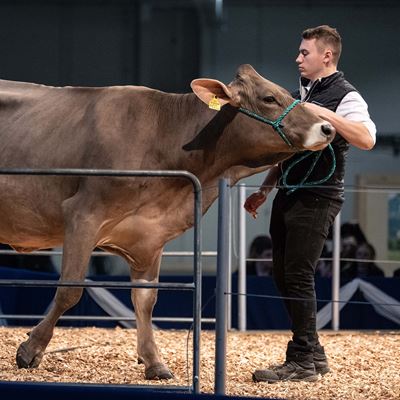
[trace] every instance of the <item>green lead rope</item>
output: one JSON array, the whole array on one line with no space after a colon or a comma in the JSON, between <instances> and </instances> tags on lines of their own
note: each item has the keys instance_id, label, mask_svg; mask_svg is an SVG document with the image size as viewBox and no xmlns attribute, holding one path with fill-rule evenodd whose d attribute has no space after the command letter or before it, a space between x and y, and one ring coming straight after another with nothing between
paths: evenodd
<instances>
[{"instance_id":1,"label":"green lead rope","mask_svg":"<svg viewBox=\"0 0 400 400\"><path fill-rule=\"evenodd\" d=\"M334 173L336 166L336 158L332 147L329 143L328 147L332 157L332 163L331 168L327 176L321 180L310 182L306 182L314 168L322 153L322 151L313 152L311 151L306 151L302 157L292 162L286 170L281 179L284 188L290 189L286 194L290 194L299 188L319 185L326 182ZM271 126L280 136L287 145L292 148L296 148L290 141L282 130L282 120L301 102L298 100L294 100L282 113L276 120L271 120L245 108L240 107L238 111L252 118ZM313 163L304 177L301 182L295 185L291 185L287 184L287 177L292 168L300 162L311 155L314 156Z\"/></svg>"},{"instance_id":2,"label":"green lead rope","mask_svg":"<svg viewBox=\"0 0 400 400\"><path fill-rule=\"evenodd\" d=\"M333 148L330 143L328 146L332 158L332 162L330 170L326 177L317 181L306 182L311 173L315 167L316 164L322 154L322 150L317 152L307 151L303 156L298 159L293 161L288 167L285 171L281 179L282 185L284 188L289 189L287 194L291 194L298 189L304 187L310 187L319 185L324 183L330 179L334 172L336 167L336 160ZM293 167L303 160L310 156L314 157L312 164L306 174L303 178L300 183L293 185L288 184L287 181L288 176Z\"/></svg>"}]
</instances>

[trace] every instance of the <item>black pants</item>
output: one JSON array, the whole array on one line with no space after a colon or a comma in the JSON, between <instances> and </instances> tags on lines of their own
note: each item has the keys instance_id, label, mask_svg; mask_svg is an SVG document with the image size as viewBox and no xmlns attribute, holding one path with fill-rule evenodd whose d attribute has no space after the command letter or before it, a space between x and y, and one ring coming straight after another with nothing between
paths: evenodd
<instances>
[{"instance_id":1,"label":"black pants","mask_svg":"<svg viewBox=\"0 0 400 400\"><path fill-rule=\"evenodd\" d=\"M342 202L324 198L303 190L288 195L280 190L274 199L271 216L270 231L273 244L273 272L274 280L282 296L297 298L305 300L284 300L292 325L293 338L288 344L286 360L306 361L311 360L315 349L320 347L316 330L316 315L315 270L317 262L322 252L330 227L341 208Z\"/></svg>"}]
</instances>

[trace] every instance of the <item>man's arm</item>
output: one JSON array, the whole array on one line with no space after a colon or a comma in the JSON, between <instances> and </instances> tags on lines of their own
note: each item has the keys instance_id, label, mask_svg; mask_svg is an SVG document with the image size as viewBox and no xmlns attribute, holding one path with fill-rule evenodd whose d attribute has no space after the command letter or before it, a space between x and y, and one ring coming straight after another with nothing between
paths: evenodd
<instances>
[{"instance_id":1,"label":"man's arm","mask_svg":"<svg viewBox=\"0 0 400 400\"><path fill-rule=\"evenodd\" d=\"M266 197L269 194L276 185L281 172L279 163L270 168L264 180L259 189L259 191L263 193Z\"/></svg>"},{"instance_id":2,"label":"man's arm","mask_svg":"<svg viewBox=\"0 0 400 400\"><path fill-rule=\"evenodd\" d=\"M366 150L372 149L375 143L367 127L361 122L356 122L350 121L342 117L330 110L312 103L304 103L307 108L312 111L320 117L330 123L342 137L346 139L351 144L361 149Z\"/></svg>"},{"instance_id":3,"label":"man's arm","mask_svg":"<svg viewBox=\"0 0 400 400\"><path fill-rule=\"evenodd\" d=\"M302 103L309 109L325 120L333 125L339 134L351 144L363 150L369 150L373 148L376 138L376 128L368 113L368 107L366 103L359 93L355 92L350 92L343 98L336 111L336 113L312 103Z\"/></svg>"},{"instance_id":4,"label":"man's arm","mask_svg":"<svg viewBox=\"0 0 400 400\"><path fill-rule=\"evenodd\" d=\"M280 165L276 165L271 167L268 172L263 182L258 191L252 194L247 198L245 202L244 207L253 217L253 218L257 218L257 209L265 202L268 195L276 185L280 174Z\"/></svg>"}]
</instances>

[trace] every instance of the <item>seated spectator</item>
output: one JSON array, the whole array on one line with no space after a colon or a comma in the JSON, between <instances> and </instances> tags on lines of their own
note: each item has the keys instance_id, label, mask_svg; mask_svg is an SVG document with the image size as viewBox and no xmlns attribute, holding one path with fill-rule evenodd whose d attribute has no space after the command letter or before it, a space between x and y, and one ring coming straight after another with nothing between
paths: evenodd
<instances>
[{"instance_id":1,"label":"seated spectator","mask_svg":"<svg viewBox=\"0 0 400 400\"><path fill-rule=\"evenodd\" d=\"M364 242L358 246L355 254L355 258L360 261L355 262L356 272L357 277L365 277L378 276L383 277L384 273L372 260L374 260L376 256L375 248L368 242ZM371 260L370 262L361 261L361 260Z\"/></svg>"},{"instance_id":2,"label":"seated spectator","mask_svg":"<svg viewBox=\"0 0 400 400\"><path fill-rule=\"evenodd\" d=\"M272 276L272 241L269 235L261 235L254 238L250 246L249 253L249 258L253 260L247 261L247 273L250 274L260 276ZM267 260L255 260L257 259L269 259Z\"/></svg>"},{"instance_id":3,"label":"seated spectator","mask_svg":"<svg viewBox=\"0 0 400 400\"><path fill-rule=\"evenodd\" d=\"M384 272L373 261L375 258L375 249L371 244L367 242L363 242L357 246L354 256L354 261L349 262L346 264L348 268L344 271L345 273L345 279L353 279L357 277L361 278L366 277L384 277Z\"/></svg>"},{"instance_id":4,"label":"seated spectator","mask_svg":"<svg viewBox=\"0 0 400 400\"><path fill-rule=\"evenodd\" d=\"M328 259L332 257L332 253L329 252L326 244L325 244L319 261L318 261L316 269L316 275L318 275L321 277L328 278L332 277L332 262Z\"/></svg>"},{"instance_id":5,"label":"seated spectator","mask_svg":"<svg viewBox=\"0 0 400 400\"><path fill-rule=\"evenodd\" d=\"M340 265L340 271L341 279L345 281L347 280L354 279L356 275L354 260L356 257L356 253L358 246L367 241L366 237L357 222L347 222L342 224L341 229L341 247L340 256L341 260Z\"/></svg>"},{"instance_id":6,"label":"seated spectator","mask_svg":"<svg viewBox=\"0 0 400 400\"><path fill-rule=\"evenodd\" d=\"M354 279L355 275L355 269L354 260L356 256L356 252L358 245L357 240L355 236L349 234L349 235L341 238L341 244L340 259L341 257L340 266L340 275L342 280Z\"/></svg>"}]
</instances>

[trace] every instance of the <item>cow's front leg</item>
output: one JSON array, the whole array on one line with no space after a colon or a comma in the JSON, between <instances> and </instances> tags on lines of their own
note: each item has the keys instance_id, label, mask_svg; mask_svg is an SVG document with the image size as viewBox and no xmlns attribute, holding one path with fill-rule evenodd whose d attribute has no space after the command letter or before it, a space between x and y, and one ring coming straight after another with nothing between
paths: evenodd
<instances>
[{"instance_id":1,"label":"cow's front leg","mask_svg":"<svg viewBox=\"0 0 400 400\"><path fill-rule=\"evenodd\" d=\"M137 288L132 290L132 299L135 310L137 321L137 348L139 360L145 364L145 378L154 380L157 379L169 379L174 377L168 368L162 361L154 337L152 325L152 312L157 299L157 289L147 289ZM160 255L157 259L156 264L152 266L151 271L141 272L132 271L132 282L156 283L158 280L159 267L161 256L161 251Z\"/></svg>"},{"instance_id":2,"label":"cow's front leg","mask_svg":"<svg viewBox=\"0 0 400 400\"><path fill-rule=\"evenodd\" d=\"M95 217L82 211L78 212L74 212L66 216L66 225L63 252L62 269L60 281L75 281L80 282L84 280L86 273L88 264L94 244L94 239L98 226ZM55 298L51 308L46 316L29 334L29 339L21 344L17 350L16 361L19 368L33 368L38 367L43 357L45 350L53 335L55 325L60 317L70 308L77 304L82 294L83 288L77 288L59 287L56 292Z\"/></svg>"}]
</instances>

